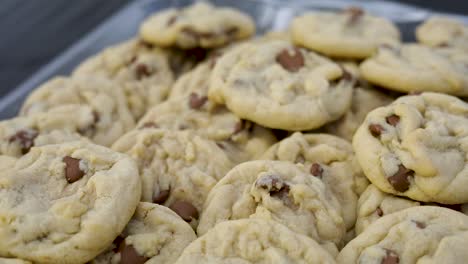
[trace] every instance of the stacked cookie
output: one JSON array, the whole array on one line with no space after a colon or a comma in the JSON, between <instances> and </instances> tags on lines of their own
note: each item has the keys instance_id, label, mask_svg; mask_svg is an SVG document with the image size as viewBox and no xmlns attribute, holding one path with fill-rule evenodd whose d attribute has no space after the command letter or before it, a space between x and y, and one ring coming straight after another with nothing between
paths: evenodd
<instances>
[{"instance_id":1,"label":"stacked cookie","mask_svg":"<svg viewBox=\"0 0 468 264\"><path fill-rule=\"evenodd\" d=\"M467 166L468 137L468 104L457 97L468 95L468 54L466 50L467 26L444 18L432 18L417 29L419 43L402 44L397 27L389 21L356 8L335 12L306 13L294 19L288 32L272 32L253 38L255 26L251 18L238 11L201 2L185 8L164 10L151 16L141 25L138 37L107 49L79 64L71 76L56 77L37 88L25 101L18 117L0 122L1 197L0 202L0 263L396 263L462 263L468 259L468 215Z\"/></svg>"}]
</instances>

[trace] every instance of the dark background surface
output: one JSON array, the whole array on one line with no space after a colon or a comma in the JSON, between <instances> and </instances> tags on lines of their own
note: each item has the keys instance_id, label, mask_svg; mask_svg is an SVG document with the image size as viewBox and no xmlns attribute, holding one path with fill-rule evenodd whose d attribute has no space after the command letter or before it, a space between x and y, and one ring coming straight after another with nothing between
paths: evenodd
<instances>
[{"instance_id":1,"label":"dark background surface","mask_svg":"<svg viewBox=\"0 0 468 264\"><path fill-rule=\"evenodd\" d=\"M65 49L82 37L88 32L131 0L78 0L74 1L66 0L0 0L0 98L19 84ZM415 4L423 7L446 12L452 12L468 15L468 0L400 0L400 2Z\"/></svg>"}]
</instances>

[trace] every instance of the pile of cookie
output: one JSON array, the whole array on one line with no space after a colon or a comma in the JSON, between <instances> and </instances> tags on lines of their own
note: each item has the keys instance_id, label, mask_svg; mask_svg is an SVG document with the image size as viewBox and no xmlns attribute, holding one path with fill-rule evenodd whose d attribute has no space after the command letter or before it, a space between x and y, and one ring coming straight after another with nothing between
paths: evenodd
<instances>
[{"instance_id":1,"label":"pile of cookie","mask_svg":"<svg viewBox=\"0 0 468 264\"><path fill-rule=\"evenodd\" d=\"M288 32L271 32L255 37L255 25L250 17L234 9L214 6L201 2L185 8L164 10L149 17L141 26L138 37L108 48L81 63L70 76L56 77L34 90L25 101L18 116L0 123L0 263L365 263L464 263L468 261L468 168L468 104L460 98L468 95L468 26L442 17L431 18L418 27L416 34L419 43L401 43L399 30L392 22L355 8L334 12L309 12L294 18Z\"/></svg>"}]
</instances>

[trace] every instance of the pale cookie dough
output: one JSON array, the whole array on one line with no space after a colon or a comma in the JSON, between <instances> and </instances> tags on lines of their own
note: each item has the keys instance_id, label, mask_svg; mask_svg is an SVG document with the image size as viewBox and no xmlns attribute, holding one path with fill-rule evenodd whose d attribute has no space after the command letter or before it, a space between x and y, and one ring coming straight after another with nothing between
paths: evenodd
<instances>
[{"instance_id":1,"label":"pale cookie dough","mask_svg":"<svg viewBox=\"0 0 468 264\"><path fill-rule=\"evenodd\" d=\"M449 95L434 93L423 93L419 95L405 96L401 97L388 106L375 109L367 115L366 119L356 133L353 139L353 146L360 164L365 174L373 184L385 192L408 197L414 200L449 204L468 203L468 169L467 165L468 139L468 104L457 98Z\"/></svg>"},{"instance_id":2,"label":"pale cookie dough","mask_svg":"<svg viewBox=\"0 0 468 264\"><path fill-rule=\"evenodd\" d=\"M374 185L370 184L363 194L359 198L357 212L357 219L355 229L357 236L361 233L369 226L374 222L382 217L395 212L401 211L408 208L413 207L419 206L421 204L419 202L385 193L380 190Z\"/></svg>"},{"instance_id":3,"label":"pale cookie dough","mask_svg":"<svg viewBox=\"0 0 468 264\"><path fill-rule=\"evenodd\" d=\"M450 48L438 49L425 46L418 44L404 44L400 46L381 46L376 54L362 63L360 67L363 77L370 82L389 89L405 93L430 91L435 92L440 92L460 96L468 96L468 55L456 49L449 52Z\"/></svg>"},{"instance_id":4,"label":"pale cookie dough","mask_svg":"<svg viewBox=\"0 0 468 264\"><path fill-rule=\"evenodd\" d=\"M364 176L354 155L351 144L340 138L331 135L323 134L304 134L297 132L272 146L262 157L262 159L288 161L299 164L303 164L308 171L310 176L321 180L335 195L341 205L342 210L342 214L347 230L352 229L356 221L356 214L357 202L360 194L364 191L368 184L366 177Z\"/></svg>"},{"instance_id":5,"label":"pale cookie dough","mask_svg":"<svg viewBox=\"0 0 468 264\"><path fill-rule=\"evenodd\" d=\"M174 263L188 245L197 238L196 234L191 227L175 213L166 207L150 203L140 202L132 219L127 225L123 233L115 241L111 249L94 259L90 264L170 264Z\"/></svg>"},{"instance_id":6,"label":"pale cookie dough","mask_svg":"<svg viewBox=\"0 0 468 264\"><path fill-rule=\"evenodd\" d=\"M29 153L16 160L10 168L3 170L0 179L0 246L0 255L6 257L16 257L38 263L85 263L107 248L122 231L132 216L140 198L141 184L136 163L129 157L100 146L80 141L32 148Z\"/></svg>"},{"instance_id":7,"label":"pale cookie dough","mask_svg":"<svg viewBox=\"0 0 468 264\"><path fill-rule=\"evenodd\" d=\"M307 167L284 161L269 161L263 160L246 162L236 166L222 179L213 187L206 200L197 231L197 235L203 235L220 222L248 218L255 218L270 219L282 223L296 232L309 236L325 247L332 253L336 253L341 244L345 231L345 226L341 212L341 206L333 193L317 178L310 175Z\"/></svg>"},{"instance_id":8,"label":"pale cookie dough","mask_svg":"<svg viewBox=\"0 0 468 264\"><path fill-rule=\"evenodd\" d=\"M206 234L200 237L189 245L175 264L190 264L194 263L215 264L219 263L246 264L288 263L307 264L332 264L336 262L331 255L312 239L294 232L288 228L274 221L259 219L243 219L241 220L229 221L218 224Z\"/></svg>"},{"instance_id":9,"label":"pale cookie dough","mask_svg":"<svg viewBox=\"0 0 468 264\"><path fill-rule=\"evenodd\" d=\"M374 88L364 80L361 77L357 64L349 62L340 62L340 65L357 79L357 83L353 90L351 105L350 109L339 119L323 127L323 131L340 137L345 139L351 141L355 132L364 120L368 112L378 107L384 106L392 102L393 98L382 91Z\"/></svg>"},{"instance_id":10,"label":"pale cookie dough","mask_svg":"<svg viewBox=\"0 0 468 264\"><path fill-rule=\"evenodd\" d=\"M107 48L90 58L81 63L73 72L73 76L82 76L95 75L108 78L116 81L123 87L129 106L129 107L136 119L140 118L144 114L148 108L157 104L165 100L169 93L173 80L173 75L171 70L166 52L157 48L153 48L136 39L133 39Z\"/></svg>"},{"instance_id":11,"label":"pale cookie dough","mask_svg":"<svg viewBox=\"0 0 468 264\"><path fill-rule=\"evenodd\" d=\"M198 218L202 211L203 204L211 188L234 166L220 147L213 142L203 138L190 131L177 131L147 128L147 129L131 131L118 140L113 146L114 150L128 154L137 161L143 185L142 201L160 204L170 207L195 228L198 223Z\"/></svg>"},{"instance_id":12,"label":"pale cookie dough","mask_svg":"<svg viewBox=\"0 0 468 264\"><path fill-rule=\"evenodd\" d=\"M349 109L351 103L352 89L355 81L336 64L324 57L297 47L285 41L278 40L274 41L243 44L229 51L218 59L212 74L208 97L216 103L226 104L227 108L240 117L250 120L267 127L288 130L305 130L317 128L328 122L336 120Z\"/></svg>"},{"instance_id":13,"label":"pale cookie dough","mask_svg":"<svg viewBox=\"0 0 468 264\"><path fill-rule=\"evenodd\" d=\"M168 9L153 15L143 22L140 28L140 34L141 38L150 43L165 47L174 46L185 49L197 47L212 48L222 46L234 41L247 38L255 34L255 25L252 19L248 16L234 9L217 7L205 2L199 2L182 9Z\"/></svg>"},{"instance_id":14,"label":"pale cookie dough","mask_svg":"<svg viewBox=\"0 0 468 264\"><path fill-rule=\"evenodd\" d=\"M440 263L451 264L465 263L468 257L468 217L455 211L439 207L424 206L420 207L414 207L385 216L375 222L345 247L338 256L337 263L381 264L430 263L436 264Z\"/></svg>"},{"instance_id":15,"label":"pale cookie dough","mask_svg":"<svg viewBox=\"0 0 468 264\"><path fill-rule=\"evenodd\" d=\"M79 135L80 131L84 131L95 125L94 115L92 109L86 106L70 105L66 105L58 107L46 112L34 114L27 116L14 118L0 122L0 155L6 155L19 157L29 152L32 147L66 142L86 139Z\"/></svg>"},{"instance_id":16,"label":"pale cookie dough","mask_svg":"<svg viewBox=\"0 0 468 264\"><path fill-rule=\"evenodd\" d=\"M380 44L397 44L400 40L400 34L398 28L390 21L384 18L375 16L368 14L363 10L358 8L349 8L338 13L330 12L314 12L306 13L294 19L291 25L292 37L295 44L303 46L328 56L335 57L358 59L363 59L372 55Z\"/></svg>"},{"instance_id":17,"label":"pale cookie dough","mask_svg":"<svg viewBox=\"0 0 468 264\"><path fill-rule=\"evenodd\" d=\"M18 259L4 258L0 258L0 264L32 264L32 262L22 260Z\"/></svg>"},{"instance_id":18,"label":"pale cookie dough","mask_svg":"<svg viewBox=\"0 0 468 264\"><path fill-rule=\"evenodd\" d=\"M423 44L433 47L453 47L462 49L468 52L468 26L464 24L460 21L450 18L446 17L435 16L430 18L416 28L416 36L417 40Z\"/></svg>"},{"instance_id":19,"label":"pale cookie dough","mask_svg":"<svg viewBox=\"0 0 468 264\"><path fill-rule=\"evenodd\" d=\"M154 127L175 130L192 130L200 135L216 142L228 155L235 163L238 163L255 158L262 154L267 149L276 142L276 139L270 130L264 128L249 121L243 120L232 113L223 106L215 104L207 99L208 98L202 93L193 92L189 95L171 99L149 110L145 116L139 122L136 128L141 129Z\"/></svg>"},{"instance_id":20,"label":"pale cookie dough","mask_svg":"<svg viewBox=\"0 0 468 264\"><path fill-rule=\"evenodd\" d=\"M57 77L43 84L30 94L24 103L20 112L20 116L27 116L41 112L45 112L56 107L66 105L84 105L93 109L94 120L92 125L84 129L80 133L84 136L89 138L95 143L106 146L110 145L122 135L131 129L135 127L135 121L128 107L124 93L120 86L116 83L103 78L90 76L86 77L82 76L69 78L65 77Z\"/></svg>"}]
</instances>

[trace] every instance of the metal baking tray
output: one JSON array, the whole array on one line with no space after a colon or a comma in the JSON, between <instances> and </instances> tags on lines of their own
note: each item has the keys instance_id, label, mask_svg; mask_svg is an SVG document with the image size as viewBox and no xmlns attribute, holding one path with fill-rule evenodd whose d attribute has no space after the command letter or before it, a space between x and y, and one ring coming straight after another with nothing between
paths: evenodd
<instances>
[{"instance_id":1,"label":"metal baking tray","mask_svg":"<svg viewBox=\"0 0 468 264\"><path fill-rule=\"evenodd\" d=\"M30 92L40 84L57 75L67 75L83 60L108 46L128 39L136 35L140 24L147 16L156 11L171 7L179 7L188 5L196 1L190 0L136 0L127 5L57 57L43 67L28 79L5 96L0 99L0 120L12 117L16 115L23 101ZM371 13L391 19L399 26L405 41L414 41L414 30L416 26L428 17L436 12L429 10L393 2L378 0L266 0L211 0L215 5L235 7L249 14L256 20L258 34L271 30L279 30L286 29L291 19L295 16L305 11L316 10L339 10L351 6L359 6ZM463 20L467 23L468 17L445 14Z\"/></svg>"}]
</instances>

